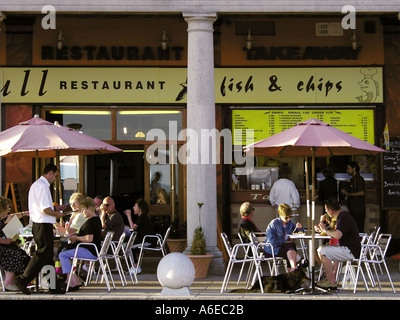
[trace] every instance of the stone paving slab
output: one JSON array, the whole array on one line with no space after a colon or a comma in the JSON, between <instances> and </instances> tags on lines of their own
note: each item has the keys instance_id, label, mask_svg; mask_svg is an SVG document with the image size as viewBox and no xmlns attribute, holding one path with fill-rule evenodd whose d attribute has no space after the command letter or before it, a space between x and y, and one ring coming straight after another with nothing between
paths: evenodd
<instances>
[{"instance_id":1,"label":"stone paving slab","mask_svg":"<svg viewBox=\"0 0 400 320\"><path fill-rule=\"evenodd\" d=\"M210 300L236 300L243 301L250 300L282 300L286 301L311 300L340 300L344 301L351 300L400 300L400 274L398 264L398 260L388 262L396 292L392 292L387 276L380 276L382 287L382 291L377 288L370 288L368 293L360 280L355 294L350 290L339 290L330 292L326 294L311 295L303 294L267 293L264 294L248 292L244 293L229 293L230 289L245 288L243 281L239 286L236 285L237 273L232 274L231 280L228 288L228 292L220 294L220 290L222 285L223 276L209 276L204 279L196 279L190 288L191 296L171 297L161 296L162 287L158 281L157 276L155 272L138 274L139 283L134 285L130 281L124 288L118 279L118 275L114 273L114 279L117 287L108 293L105 284L91 284L87 287L81 287L80 291L70 292L60 295L45 293L34 293L30 295L25 295L19 292L4 292L0 291L0 300L10 300L20 301L39 300L76 301L81 300L85 301L98 300Z\"/></svg>"}]
</instances>

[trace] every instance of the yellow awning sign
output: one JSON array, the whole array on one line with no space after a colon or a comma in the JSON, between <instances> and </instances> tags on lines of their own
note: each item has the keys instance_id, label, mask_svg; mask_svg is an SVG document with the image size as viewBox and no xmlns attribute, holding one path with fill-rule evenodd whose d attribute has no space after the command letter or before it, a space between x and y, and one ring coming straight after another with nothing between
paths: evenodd
<instances>
[{"instance_id":1,"label":"yellow awning sign","mask_svg":"<svg viewBox=\"0 0 400 320\"><path fill-rule=\"evenodd\" d=\"M162 103L186 103L187 83L187 68L152 68L116 67L109 68L67 67L33 67L21 68L6 67L0 69L2 103ZM370 104L383 103L382 67L340 67L302 68L298 67L282 68L264 68L215 68L215 103L240 104L256 103L261 104L326 104L341 103Z\"/></svg>"}]
</instances>

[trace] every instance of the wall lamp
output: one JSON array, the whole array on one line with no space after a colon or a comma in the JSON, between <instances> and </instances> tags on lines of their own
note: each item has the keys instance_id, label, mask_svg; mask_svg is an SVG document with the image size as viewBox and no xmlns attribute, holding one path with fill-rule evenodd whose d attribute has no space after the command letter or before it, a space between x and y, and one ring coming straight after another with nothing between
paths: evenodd
<instances>
[{"instance_id":1,"label":"wall lamp","mask_svg":"<svg viewBox=\"0 0 400 320\"><path fill-rule=\"evenodd\" d=\"M160 42L160 47L161 45L162 50L166 50L168 47L168 38L166 34L166 29L165 31L164 29L162 38Z\"/></svg>"},{"instance_id":2,"label":"wall lamp","mask_svg":"<svg viewBox=\"0 0 400 320\"><path fill-rule=\"evenodd\" d=\"M59 33L57 41L56 40L57 45L57 49L60 50L63 48L64 40L63 33L62 35L62 30L60 30Z\"/></svg>"},{"instance_id":3,"label":"wall lamp","mask_svg":"<svg viewBox=\"0 0 400 320\"><path fill-rule=\"evenodd\" d=\"M350 42L353 50L357 50L359 43L358 38L357 38L355 30L353 30L353 34L350 39Z\"/></svg>"},{"instance_id":4,"label":"wall lamp","mask_svg":"<svg viewBox=\"0 0 400 320\"><path fill-rule=\"evenodd\" d=\"M249 27L248 32L248 34L246 39L245 44L247 50L251 50L254 42L252 37L251 35L251 31Z\"/></svg>"}]
</instances>

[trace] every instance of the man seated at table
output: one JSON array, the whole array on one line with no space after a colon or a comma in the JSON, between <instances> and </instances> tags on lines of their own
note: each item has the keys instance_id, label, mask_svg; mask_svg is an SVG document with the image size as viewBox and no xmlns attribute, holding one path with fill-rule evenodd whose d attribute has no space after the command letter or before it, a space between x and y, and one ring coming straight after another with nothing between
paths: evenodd
<instances>
[{"instance_id":1,"label":"man seated at table","mask_svg":"<svg viewBox=\"0 0 400 320\"><path fill-rule=\"evenodd\" d=\"M111 231L115 233L114 234L112 241L118 241L125 228L124 221L122 215L117 211L115 207L115 203L113 198L109 196L105 197L101 206L100 207L101 213L100 217L102 224L103 231L101 236L104 238L107 232Z\"/></svg>"},{"instance_id":2,"label":"man seated at table","mask_svg":"<svg viewBox=\"0 0 400 320\"><path fill-rule=\"evenodd\" d=\"M316 283L322 288L335 289L336 287L336 275L333 269L332 262L345 262L359 257L361 249L361 245L358 228L356 222L350 214L341 210L341 206L337 199L333 198L329 198L325 204L325 209L329 216L337 218L337 223L336 230L329 229L327 225L322 222L319 224L319 228L329 236L340 241L338 246L322 246L318 248L318 253L325 271L327 280Z\"/></svg>"}]
</instances>

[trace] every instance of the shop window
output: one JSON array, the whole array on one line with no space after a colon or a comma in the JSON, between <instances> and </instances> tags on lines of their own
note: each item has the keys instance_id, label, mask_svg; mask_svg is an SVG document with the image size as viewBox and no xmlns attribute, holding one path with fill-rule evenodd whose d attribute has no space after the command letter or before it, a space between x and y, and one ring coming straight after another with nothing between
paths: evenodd
<instances>
[{"instance_id":1,"label":"shop window","mask_svg":"<svg viewBox=\"0 0 400 320\"><path fill-rule=\"evenodd\" d=\"M182 111L174 110L128 110L124 111L117 111L117 121L116 125L117 129L117 140L141 140L145 141L149 130L158 128L165 138L159 137L159 140L169 140L170 124L177 135L182 129L182 124L183 120Z\"/></svg>"},{"instance_id":2,"label":"shop window","mask_svg":"<svg viewBox=\"0 0 400 320\"><path fill-rule=\"evenodd\" d=\"M52 122L58 121L61 125L65 126L69 125L75 129L80 131L88 135L96 138L100 140L111 140L112 136L111 129L111 111L93 110L53 110L49 111L46 111L45 120Z\"/></svg>"}]
</instances>

